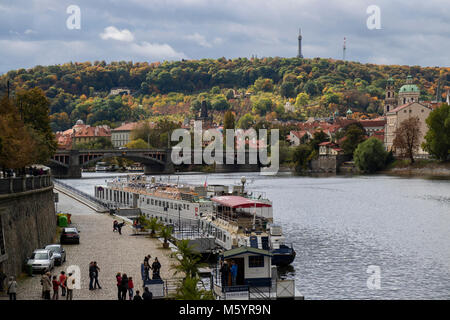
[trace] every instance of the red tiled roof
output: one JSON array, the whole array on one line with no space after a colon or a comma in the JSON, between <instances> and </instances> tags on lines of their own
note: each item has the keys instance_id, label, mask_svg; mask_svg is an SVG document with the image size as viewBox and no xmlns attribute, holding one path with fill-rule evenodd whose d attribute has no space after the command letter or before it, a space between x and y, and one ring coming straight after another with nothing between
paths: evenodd
<instances>
[{"instance_id":1,"label":"red tiled roof","mask_svg":"<svg viewBox=\"0 0 450 320\"><path fill-rule=\"evenodd\" d=\"M122 123L122 125L112 130L113 131L130 131L135 129L138 125L138 123L136 122L132 122L128 123Z\"/></svg>"},{"instance_id":2,"label":"red tiled roof","mask_svg":"<svg viewBox=\"0 0 450 320\"><path fill-rule=\"evenodd\" d=\"M364 127L384 127L385 123L386 125L386 120L379 120L371 119L369 120L360 120L361 125Z\"/></svg>"}]
</instances>

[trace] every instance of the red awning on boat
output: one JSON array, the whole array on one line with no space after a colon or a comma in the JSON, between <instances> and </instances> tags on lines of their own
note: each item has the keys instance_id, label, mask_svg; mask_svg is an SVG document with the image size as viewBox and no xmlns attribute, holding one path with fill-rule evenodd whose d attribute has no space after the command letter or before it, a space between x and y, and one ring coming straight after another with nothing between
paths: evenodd
<instances>
[{"instance_id":1,"label":"red awning on boat","mask_svg":"<svg viewBox=\"0 0 450 320\"><path fill-rule=\"evenodd\" d=\"M225 206L233 208L251 208L258 207L256 208L265 207L271 207L271 204L263 203L239 196L220 196L216 197L213 197L211 200L224 206Z\"/></svg>"}]
</instances>

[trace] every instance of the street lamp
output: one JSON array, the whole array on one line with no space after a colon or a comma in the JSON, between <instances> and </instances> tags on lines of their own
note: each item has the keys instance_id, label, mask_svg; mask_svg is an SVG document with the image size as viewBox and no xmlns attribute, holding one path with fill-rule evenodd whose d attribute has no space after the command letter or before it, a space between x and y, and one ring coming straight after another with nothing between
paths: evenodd
<instances>
[{"instance_id":1,"label":"street lamp","mask_svg":"<svg viewBox=\"0 0 450 320\"><path fill-rule=\"evenodd\" d=\"M179 219L179 233L181 233L181 218L180 220L181 212L181 208L179 203L178 205Z\"/></svg>"},{"instance_id":2,"label":"street lamp","mask_svg":"<svg viewBox=\"0 0 450 320\"><path fill-rule=\"evenodd\" d=\"M241 177L242 189L242 193L244 193L244 190L246 181L246 177L244 176Z\"/></svg>"}]
</instances>

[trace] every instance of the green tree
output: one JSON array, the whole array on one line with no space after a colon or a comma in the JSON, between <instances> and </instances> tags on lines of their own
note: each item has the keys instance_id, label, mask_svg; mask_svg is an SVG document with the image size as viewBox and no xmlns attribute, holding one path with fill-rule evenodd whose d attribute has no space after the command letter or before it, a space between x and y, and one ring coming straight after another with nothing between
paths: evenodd
<instances>
[{"instance_id":1,"label":"green tree","mask_svg":"<svg viewBox=\"0 0 450 320\"><path fill-rule=\"evenodd\" d=\"M274 87L272 79L262 78L258 78L254 83L254 87L257 92L261 91L265 92L269 92L273 91L273 87Z\"/></svg>"},{"instance_id":2,"label":"green tree","mask_svg":"<svg viewBox=\"0 0 450 320\"><path fill-rule=\"evenodd\" d=\"M225 130L228 129L235 129L235 118L233 112L232 112L229 110L224 114L224 132L226 132Z\"/></svg>"},{"instance_id":3,"label":"green tree","mask_svg":"<svg viewBox=\"0 0 450 320\"><path fill-rule=\"evenodd\" d=\"M284 82L281 84L280 91L280 92L283 97L290 98L294 98L296 94L295 91L295 84L291 82Z\"/></svg>"},{"instance_id":4,"label":"green tree","mask_svg":"<svg viewBox=\"0 0 450 320\"><path fill-rule=\"evenodd\" d=\"M353 155L354 150L356 149L359 144L365 140L366 133L365 132L364 128L358 123L353 123L346 127L344 136L344 140L342 143L342 147L346 155Z\"/></svg>"},{"instance_id":5,"label":"green tree","mask_svg":"<svg viewBox=\"0 0 450 320\"><path fill-rule=\"evenodd\" d=\"M296 170L297 171L299 171L306 170L312 154L314 149L309 145L307 144L301 144L295 148L293 155L293 160L295 164Z\"/></svg>"},{"instance_id":6,"label":"green tree","mask_svg":"<svg viewBox=\"0 0 450 320\"><path fill-rule=\"evenodd\" d=\"M310 99L308 94L304 92L302 92L298 94L296 98L295 105L298 108L302 107L308 104L310 100L308 99Z\"/></svg>"},{"instance_id":7,"label":"green tree","mask_svg":"<svg viewBox=\"0 0 450 320\"><path fill-rule=\"evenodd\" d=\"M150 147L147 142L139 138L140 139L133 140L129 142L129 143L125 145L126 148L133 149L147 149Z\"/></svg>"},{"instance_id":8,"label":"green tree","mask_svg":"<svg viewBox=\"0 0 450 320\"><path fill-rule=\"evenodd\" d=\"M51 128L49 114L49 103L42 89L38 88L34 88L29 90L19 90L16 94L15 103L21 116L25 125L30 128L30 132L33 137L36 144L36 148L33 156L36 162L45 163L53 156L57 148L56 140Z\"/></svg>"},{"instance_id":9,"label":"green tree","mask_svg":"<svg viewBox=\"0 0 450 320\"><path fill-rule=\"evenodd\" d=\"M425 141L423 144L423 149L427 151L431 155L442 161L444 161L448 159L450 152L450 105L446 104L442 104L441 106L432 111L426 120L428 130L425 136Z\"/></svg>"},{"instance_id":10,"label":"green tree","mask_svg":"<svg viewBox=\"0 0 450 320\"><path fill-rule=\"evenodd\" d=\"M237 126L237 128L246 130L251 128L255 123L255 118L249 113L247 113L239 119Z\"/></svg>"},{"instance_id":11,"label":"green tree","mask_svg":"<svg viewBox=\"0 0 450 320\"><path fill-rule=\"evenodd\" d=\"M359 144L354 153L354 161L356 166L363 172L369 173L373 173L384 168L386 164L388 158L388 154L385 150L384 146L381 141L374 137L372 137Z\"/></svg>"},{"instance_id":12,"label":"green tree","mask_svg":"<svg viewBox=\"0 0 450 320\"><path fill-rule=\"evenodd\" d=\"M252 101L253 105L252 112L256 114L263 115L264 115L272 110L273 106L273 102L270 98L265 96L260 96L262 97L252 97Z\"/></svg>"}]
</instances>

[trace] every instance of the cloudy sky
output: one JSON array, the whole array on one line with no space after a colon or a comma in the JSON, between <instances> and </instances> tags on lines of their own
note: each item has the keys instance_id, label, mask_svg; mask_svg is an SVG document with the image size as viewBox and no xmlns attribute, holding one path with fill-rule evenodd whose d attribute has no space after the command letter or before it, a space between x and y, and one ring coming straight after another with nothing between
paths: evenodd
<instances>
[{"instance_id":1,"label":"cloudy sky","mask_svg":"<svg viewBox=\"0 0 450 320\"><path fill-rule=\"evenodd\" d=\"M418 65L425 66L450 66L450 0L235 0L30 0L0 0L0 74L12 69L77 61L91 61L100 60L153 61L186 59L250 57L255 54L259 57L269 56L292 57L297 54L297 42L298 28L302 27L303 43L303 55L308 58L317 57L342 59L343 37L347 38L347 60L384 64ZM381 29L368 29L367 20L374 21L372 12L366 13L370 5L376 5L380 10ZM75 23L67 9L71 4L80 8L80 29L68 29L67 21Z\"/></svg>"}]
</instances>

